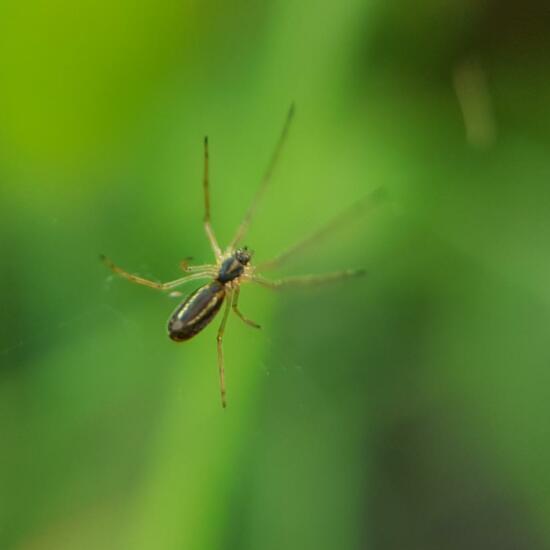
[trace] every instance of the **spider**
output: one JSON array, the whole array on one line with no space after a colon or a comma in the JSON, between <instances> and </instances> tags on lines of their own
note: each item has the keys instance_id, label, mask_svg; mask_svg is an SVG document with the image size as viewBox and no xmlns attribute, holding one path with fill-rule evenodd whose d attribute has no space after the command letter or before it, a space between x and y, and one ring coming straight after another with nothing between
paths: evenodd
<instances>
[{"instance_id":1,"label":"spider","mask_svg":"<svg viewBox=\"0 0 550 550\"><path fill-rule=\"evenodd\" d=\"M206 327L214 318L225 302L225 307L217 334L217 349L220 391L222 408L227 406L223 346L223 338L227 320L231 309L244 323L259 330L259 325L242 314L238 306L241 285L250 282L272 289L278 289L294 286L306 286L327 283L364 274L364 270L346 270L319 275L292 276L276 280L265 279L260 273L277 267L311 243L329 233L341 221L348 216L349 212L345 212L317 231L272 259L256 266L252 264L252 251L245 246L239 247L240 242L246 234L259 202L267 187L287 136L294 111L293 104L289 110L285 123L269 164L254 198L232 240L225 250L220 248L211 223L208 167L209 169L208 137L204 137L204 172L203 183L204 205L204 228L215 257L215 264L190 266L186 259L180 263L182 269L187 275L172 281L160 283L127 272L102 255L101 259L113 272L134 283L160 290L171 290L191 281L206 279L211 280L193 292L179 304L168 321L168 335L173 341L180 342L191 339Z\"/></svg>"}]
</instances>

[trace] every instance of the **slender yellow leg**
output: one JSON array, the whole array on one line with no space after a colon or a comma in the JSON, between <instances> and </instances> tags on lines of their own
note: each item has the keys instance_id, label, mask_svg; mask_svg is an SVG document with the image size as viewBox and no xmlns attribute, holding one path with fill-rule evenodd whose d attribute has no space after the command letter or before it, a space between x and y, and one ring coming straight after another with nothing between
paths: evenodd
<instances>
[{"instance_id":1,"label":"slender yellow leg","mask_svg":"<svg viewBox=\"0 0 550 550\"><path fill-rule=\"evenodd\" d=\"M368 194L332 219L324 225L271 260L265 261L256 266L258 271L263 271L280 267L291 258L302 253L310 247L321 242L329 236L333 234L344 225L357 218L382 202L385 197L385 188L379 187Z\"/></svg>"},{"instance_id":2,"label":"slender yellow leg","mask_svg":"<svg viewBox=\"0 0 550 550\"><path fill-rule=\"evenodd\" d=\"M212 227L210 219L210 205L209 182L209 165L208 142L208 138L204 137L204 175L203 180L204 202L205 207L204 222L205 231L209 240L217 261L221 258L221 250L219 246Z\"/></svg>"},{"instance_id":3,"label":"slender yellow leg","mask_svg":"<svg viewBox=\"0 0 550 550\"><path fill-rule=\"evenodd\" d=\"M294 112L294 103L290 107L286 120L270 162L251 204L245 215L243 220L238 228L236 233L227 250L230 251L234 249L245 235L259 203L267 188L271 179L273 172L278 160L287 136Z\"/></svg>"},{"instance_id":4,"label":"slender yellow leg","mask_svg":"<svg viewBox=\"0 0 550 550\"><path fill-rule=\"evenodd\" d=\"M197 272L206 273L211 273L215 276L218 272L218 267L212 264L194 265L195 266L189 265L188 260L182 260L180 263L180 267L184 272L189 273L199 273Z\"/></svg>"},{"instance_id":5,"label":"slender yellow leg","mask_svg":"<svg viewBox=\"0 0 550 550\"><path fill-rule=\"evenodd\" d=\"M105 265L115 273L128 280L134 283L150 287L159 290L166 290L175 288L187 282L200 279L208 279L212 276L208 273L196 273L171 281L163 283L155 282L127 272L114 264L112 261L104 256L100 256L100 258L105 264Z\"/></svg>"},{"instance_id":6,"label":"slender yellow leg","mask_svg":"<svg viewBox=\"0 0 550 550\"><path fill-rule=\"evenodd\" d=\"M291 287L297 287L312 286L330 283L353 277L361 276L365 274L365 270L345 270L343 271L318 275L313 275L293 276L284 278L277 280L269 280L259 276L253 276L251 280L267 288L275 289L279 289Z\"/></svg>"},{"instance_id":7,"label":"slender yellow leg","mask_svg":"<svg viewBox=\"0 0 550 550\"><path fill-rule=\"evenodd\" d=\"M217 342L218 364L220 389L222 408L226 408L227 404L226 399L225 374L223 348L223 337L228 316L231 308L232 295L229 291L226 296L226 303L222 321L219 327L217 335Z\"/></svg>"},{"instance_id":8,"label":"slender yellow leg","mask_svg":"<svg viewBox=\"0 0 550 550\"><path fill-rule=\"evenodd\" d=\"M253 321L247 318L242 314L238 308L238 302L240 294L240 289L238 286L234 291L234 296L232 306L233 310L237 315L240 319L248 325L255 328L259 329L262 327Z\"/></svg>"}]
</instances>

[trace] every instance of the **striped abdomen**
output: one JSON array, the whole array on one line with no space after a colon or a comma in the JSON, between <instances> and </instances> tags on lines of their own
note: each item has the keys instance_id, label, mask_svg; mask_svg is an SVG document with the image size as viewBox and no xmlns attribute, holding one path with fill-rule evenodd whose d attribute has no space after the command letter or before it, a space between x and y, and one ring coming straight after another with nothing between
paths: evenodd
<instances>
[{"instance_id":1,"label":"striped abdomen","mask_svg":"<svg viewBox=\"0 0 550 550\"><path fill-rule=\"evenodd\" d=\"M176 341L184 341L190 339L198 333L210 323L217 313L222 305L225 297L225 286L220 282L216 280L195 291L178 306L172 315L168 323L168 331L170 338Z\"/></svg>"}]
</instances>

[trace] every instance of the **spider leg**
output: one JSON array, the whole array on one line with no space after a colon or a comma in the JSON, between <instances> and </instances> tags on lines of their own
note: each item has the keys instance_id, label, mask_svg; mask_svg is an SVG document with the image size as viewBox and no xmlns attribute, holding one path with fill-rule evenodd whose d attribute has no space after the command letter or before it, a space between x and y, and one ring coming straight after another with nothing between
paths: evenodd
<instances>
[{"instance_id":1,"label":"spider leg","mask_svg":"<svg viewBox=\"0 0 550 550\"><path fill-rule=\"evenodd\" d=\"M365 275L365 270L344 270L342 271L318 275L312 275L292 276L276 280L268 280L261 276L252 276L251 280L267 288L275 289L279 289L291 287L298 287L313 286L330 283L353 277Z\"/></svg>"},{"instance_id":2,"label":"spider leg","mask_svg":"<svg viewBox=\"0 0 550 550\"><path fill-rule=\"evenodd\" d=\"M99 257L110 270L124 278L134 283L146 286L159 290L166 290L175 288L187 282L194 280L212 278L209 273L196 273L171 281L163 283L155 282L127 272L113 263L112 261L104 256Z\"/></svg>"},{"instance_id":3,"label":"spider leg","mask_svg":"<svg viewBox=\"0 0 550 550\"><path fill-rule=\"evenodd\" d=\"M253 321L247 318L242 314L238 308L238 302L240 294L240 289L238 286L234 291L234 296L232 306L233 310L242 321L248 325L255 328L259 329L262 327Z\"/></svg>"},{"instance_id":4,"label":"spider leg","mask_svg":"<svg viewBox=\"0 0 550 550\"><path fill-rule=\"evenodd\" d=\"M384 188L379 187L362 198L333 218L319 229L270 260L261 263L256 266L259 271L277 268L284 264L288 259L324 239L332 233L367 210L379 203L384 197L385 193Z\"/></svg>"},{"instance_id":5,"label":"spider leg","mask_svg":"<svg viewBox=\"0 0 550 550\"><path fill-rule=\"evenodd\" d=\"M243 219L233 239L227 249L229 251L235 248L246 233L250 224L251 220L255 213L259 202L265 192L271 179L274 168L277 162L288 133L290 125L294 112L294 104L291 104L286 121L272 156L270 162L252 202Z\"/></svg>"},{"instance_id":6,"label":"spider leg","mask_svg":"<svg viewBox=\"0 0 550 550\"><path fill-rule=\"evenodd\" d=\"M201 272L207 273L211 273L214 275L218 273L218 267L212 264L208 264L198 265L192 266L188 264L188 260L185 259L180 262L180 267L184 272L189 273L197 273Z\"/></svg>"},{"instance_id":7,"label":"spider leg","mask_svg":"<svg viewBox=\"0 0 550 550\"><path fill-rule=\"evenodd\" d=\"M226 399L225 374L223 348L223 336L233 297L229 291L226 296L226 303L221 324L220 324L217 335L217 345L218 363L219 377L221 400L222 407L226 408L227 404Z\"/></svg>"},{"instance_id":8,"label":"spider leg","mask_svg":"<svg viewBox=\"0 0 550 550\"><path fill-rule=\"evenodd\" d=\"M210 219L210 205L209 182L209 165L208 142L208 138L204 137L204 173L203 180L204 202L205 207L204 220L204 227L217 261L220 259L222 254L213 230Z\"/></svg>"}]
</instances>

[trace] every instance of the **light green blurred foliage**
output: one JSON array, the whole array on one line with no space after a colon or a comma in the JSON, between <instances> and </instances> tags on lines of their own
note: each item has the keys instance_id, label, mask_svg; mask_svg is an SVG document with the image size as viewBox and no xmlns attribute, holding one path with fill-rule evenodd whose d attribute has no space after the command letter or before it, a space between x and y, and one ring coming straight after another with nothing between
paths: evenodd
<instances>
[{"instance_id":1,"label":"light green blurred foliage","mask_svg":"<svg viewBox=\"0 0 550 550\"><path fill-rule=\"evenodd\" d=\"M548 32L543 3L440 2L239 2L54 2L6 0L0 7L0 275L3 291L0 313L0 549L72 549L377 549L547 548L549 543L549 338L550 201ZM260 260L273 256L377 187L384 187L388 199L362 217L358 215L280 274L366 267L367 278L320 289L272 295L262 288L243 288L240 309L263 326L256 332L231 316L225 342L229 408L220 409L214 325L190 342L177 346L166 337L165 322L178 300L111 276L97 258L103 252L131 271L161 280L179 277L178 260L191 255L198 264L212 259L202 228L202 138L210 137L213 222L222 244L228 242L257 187L292 100L298 111L275 177L246 240Z\"/></svg>"}]
</instances>

